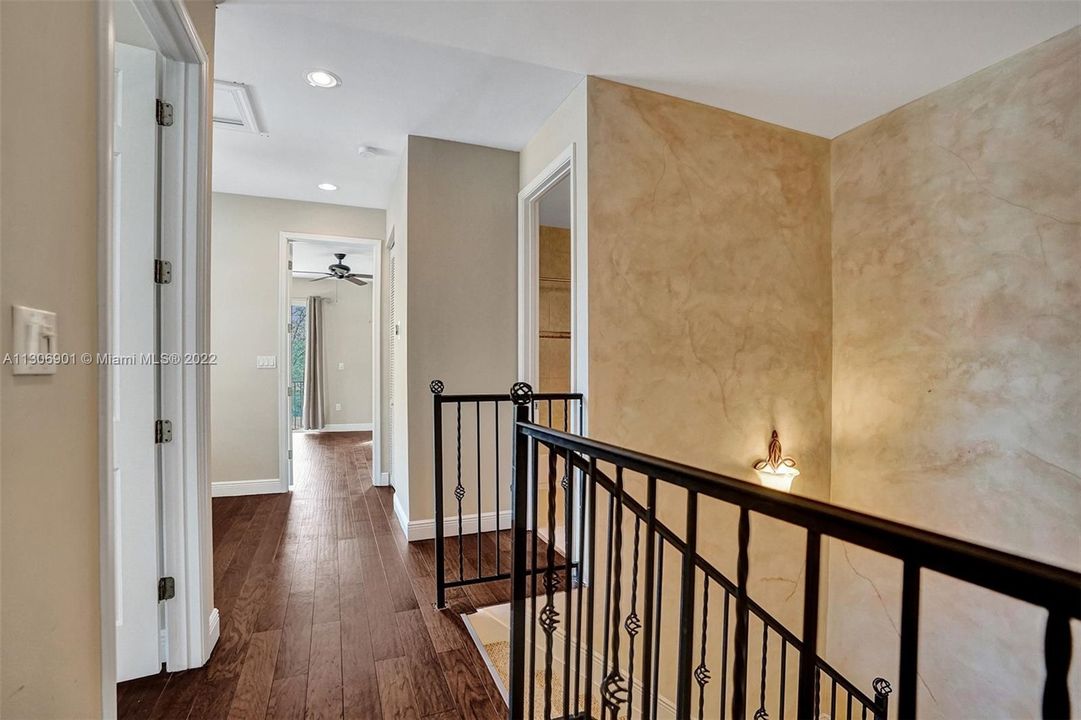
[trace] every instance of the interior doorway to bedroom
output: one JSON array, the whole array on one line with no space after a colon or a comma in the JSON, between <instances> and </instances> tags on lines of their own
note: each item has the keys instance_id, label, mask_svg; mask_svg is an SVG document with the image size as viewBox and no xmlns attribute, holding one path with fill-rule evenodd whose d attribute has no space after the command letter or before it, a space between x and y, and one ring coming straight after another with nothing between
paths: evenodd
<instances>
[{"instance_id":1,"label":"interior doorway to bedroom","mask_svg":"<svg viewBox=\"0 0 1081 720\"><path fill-rule=\"evenodd\" d=\"M334 457L356 467L357 472L338 473L339 477L357 477L375 472L374 437L377 428L378 368L378 244L360 239L296 235L283 236L286 257L282 312L285 328L282 375L283 444L290 489L301 487L315 474L321 474L320 458Z\"/></svg>"}]
</instances>

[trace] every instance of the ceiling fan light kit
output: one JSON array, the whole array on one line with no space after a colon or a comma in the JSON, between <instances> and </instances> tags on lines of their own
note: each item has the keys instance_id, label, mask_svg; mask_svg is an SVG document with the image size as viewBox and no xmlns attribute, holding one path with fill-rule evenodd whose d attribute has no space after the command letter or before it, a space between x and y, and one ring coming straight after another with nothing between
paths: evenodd
<instances>
[{"instance_id":1,"label":"ceiling fan light kit","mask_svg":"<svg viewBox=\"0 0 1081 720\"><path fill-rule=\"evenodd\" d=\"M322 276L313 278L308 282L316 282L328 279L344 280L358 286L366 286L373 276L369 274L352 273L350 267L344 264L346 253L335 253L334 256L337 261L328 266L328 272L322 273L317 273L306 271L301 271L296 274L317 274Z\"/></svg>"}]
</instances>

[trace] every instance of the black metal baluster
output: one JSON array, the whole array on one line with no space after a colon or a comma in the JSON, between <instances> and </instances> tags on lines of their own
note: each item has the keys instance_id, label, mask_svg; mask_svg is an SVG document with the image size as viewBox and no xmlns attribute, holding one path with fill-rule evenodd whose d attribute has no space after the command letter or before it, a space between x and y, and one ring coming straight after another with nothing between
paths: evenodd
<instances>
[{"instance_id":1,"label":"black metal baluster","mask_svg":"<svg viewBox=\"0 0 1081 720\"><path fill-rule=\"evenodd\" d=\"M1046 720L1070 717L1070 703L1068 683L1068 675L1072 652L1072 639L1068 613L1059 609L1050 609L1045 632L1045 658L1046 676L1042 701L1042 716Z\"/></svg>"},{"instance_id":2,"label":"black metal baluster","mask_svg":"<svg viewBox=\"0 0 1081 720\"><path fill-rule=\"evenodd\" d=\"M617 465L616 472L614 503L614 539L611 551L613 555L611 579L612 585L612 615L605 615L606 623L611 622L611 665L605 664L606 674L601 686L601 692L604 708L610 712L611 720L617 720L620 706L626 701L629 694L628 682L619 670L620 656L620 631L622 584L622 527L624 486L623 481L623 468Z\"/></svg>"},{"instance_id":3,"label":"black metal baluster","mask_svg":"<svg viewBox=\"0 0 1081 720\"><path fill-rule=\"evenodd\" d=\"M481 541L482 523L483 516L482 509L482 467L481 444L481 430L480 421L481 417L480 402L478 401L475 406L476 418L476 445L477 479L476 514L477 528L476 540L477 552L477 572L478 578L483 576L482 547Z\"/></svg>"},{"instance_id":4,"label":"black metal baluster","mask_svg":"<svg viewBox=\"0 0 1081 720\"><path fill-rule=\"evenodd\" d=\"M814 689L814 718L820 718L821 689L821 670L816 666L815 670Z\"/></svg>"},{"instance_id":5,"label":"black metal baluster","mask_svg":"<svg viewBox=\"0 0 1081 720\"><path fill-rule=\"evenodd\" d=\"M722 628L722 646L720 700L720 706L721 720L725 718L728 710L727 705L728 663L729 637L730 593L725 589L724 598Z\"/></svg>"},{"instance_id":6,"label":"black metal baluster","mask_svg":"<svg viewBox=\"0 0 1081 720\"><path fill-rule=\"evenodd\" d=\"M511 640L509 667L509 709L511 718L524 718L524 692L526 672L525 657L526 567L527 543L526 534L529 493L528 462L527 454L529 446L527 436L516 427L514 429L512 483L512 542L511 595L512 599ZM529 418L528 386L523 383L512 387L511 396L514 406L515 419L518 423L527 422Z\"/></svg>"},{"instance_id":7,"label":"black metal baluster","mask_svg":"<svg viewBox=\"0 0 1081 720\"><path fill-rule=\"evenodd\" d=\"M658 716L660 651L660 644L662 609L662 591L664 572L664 549L665 543L663 537L658 535L656 539L658 544L657 551L657 575L655 593L655 609L656 617L653 642L654 646L652 688L652 719L656 720Z\"/></svg>"},{"instance_id":8,"label":"black metal baluster","mask_svg":"<svg viewBox=\"0 0 1081 720\"><path fill-rule=\"evenodd\" d=\"M748 551L750 530L749 511L741 506L739 515L738 536L736 614L735 639L735 652L733 674L733 719L743 720L746 715L747 677L748 628L749 616L747 598L747 584L749 569L749 558Z\"/></svg>"},{"instance_id":9,"label":"black metal baluster","mask_svg":"<svg viewBox=\"0 0 1081 720\"><path fill-rule=\"evenodd\" d=\"M645 579L644 598L644 620L642 672L642 703L643 713L648 713L651 706L650 697L651 686L649 680L651 676L653 659L652 648L652 634L654 603L655 540L656 530L656 478L647 477L646 520L646 551L644 575Z\"/></svg>"},{"instance_id":10,"label":"black metal baluster","mask_svg":"<svg viewBox=\"0 0 1081 720\"><path fill-rule=\"evenodd\" d=\"M571 686L569 679L569 674L571 670L571 628L572 616L571 612L572 592L574 585L571 574L572 570L573 544L572 531L572 510L573 490L572 485L567 475L571 466L571 450L566 450L563 460L564 466L563 487L565 503L565 516L564 520L565 546L564 554L565 568L564 572L565 588L564 616L566 620L566 626L564 631L563 714L565 718L570 716L569 693Z\"/></svg>"},{"instance_id":11,"label":"black metal baluster","mask_svg":"<svg viewBox=\"0 0 1081 720\"><path fill-rule=\"evenodd\" d=\"M583 703L583 709L585 713L592 715L592 687L593 667L595 590L597 582L596 567L596 459L590 458L588 475L585 479L588 511L588 525L584 540L588 537L589 549L588 569L589 575L588 596L586 616L587 627L585 636L587 644L584 654L586 666L586 675L584 683L585 696Z\"/></svg>"},{"instance_id":12,"label":"black metal baluster","mask_svg":"<svg viewBox=\"0 0 1081 720\"><path fill-rule=\"evenodd\" d=\"M846 720L852 720L853 698L851 692L847 692L847 705Z\"/></svg>"},{"instance_id":13,"label":"black metal baluster","mask_svg":"<svg viewBox=\"0 0 1081 720\"><path fill-rule=\"evenodd\" d=\"M608 714L608 700L605 696L604 689L605 682L608 678L608 662L610 643L609 633L613 627L609 620L612 609L612 547L615 535L615 531L612 526L615 516L615 496L609 494L609 520L605 530L609 537L605 539L604 566L604 612L601 616L601 621L604 625L604 643L601 647L601 720ZM592 711L587 704L586 711Z\"/></svg>"},{"instance_id":14,"label":"black metal baluster","mask_svg":"<svg viewBox=\"0 0 1081 720\"><path fill-rule=\"evenodd\" d=\"M889 695L892 691L891 683L880 677L876 677L872 683L875 696L874 720L887 720L888 714Z\"/></svg>"},{"instance_id":15,"label":"black metal baluster","mask_svg":"<svg viewBox=\"0 0 1081 720\"><path fill-rule=\"evenodd\" d=\"M831 678L831 706L830 717L834 720L836 719L837 698L837 684L836 679Z\"/></svg>"},{"instance_id":16,"label":"black metal baluster","mask_svg":"<svg viewBox=\"0 0 1081 720\"><path fill-rule=\"evenodd\" d=\"M466 492L462 484L461 443L461 402L456 402L456 486L454 493L457 503L457 517L458 535L457 539L459 560L459 580L464 580L464 553L462 507L462 502Z\"/></svg>"},{"instance_id":17,"label":"black metal baluster","mask_svg":"<svg viewBox=\"0 0 1081 720\"><path fill-rule=\"evenodd\" d=\"M541 626L545 634L545 660L544 675L545 679L544 698L544 718L552 718L552 712L553 642L553 634L559 623L559 614L555 607L554 592L555 588L556 496L556 479L557 453L554 446L545 446L548 454L548 493L547 512L548 530L546 546L546 563L544 575L545 604L540 616Z\"/></svg>"},{"instance_id":18,"label":"black metal baluster","mask_svg":"<svg viewBox=\"0 0 1081 720\"><path fill-rule=\"evenodd\" d=\"M633 685L636 637L642 627L640 618L636 613L637 605L639 560L640 528L641 522L639 516L635 515L631 584L630 612L627 617L624 626L629 636L628 645L629 654L628 663L628 696L626 717L633 718Z\"/></svg>"},{"instance_id":19,"label":"black metal baluster","mask_svg":"<svg viewBox=\"0 0 1081 720\"><path fill-rule=\"evenodd\" d=\"M815 695L814 678L817 660L818 609L819 601L820 533L809 529L807 533L805 567L805 589L803 619L803 645L799 659L797 701L797 717L801 720L812 716ZM818 717L816 712L813 717Z\"/></svg>"},{"instance_id":20,"label":"black metal baluster","mask_svg":"<svg viewBox=\"0 0 1081 720\"><path fill-rule=\"evenodd\" d=\"M698 718L703 720L704 714L704 697L705 687L712 678L706 662L706 657L708 634L709 588L710 584L709 576L704 574L702 622L700 649L700 661L694 672L694 677L699 687Z\"/></svg>"},{"instance_id":21,"label":"black metal baluster","mask_svg":"<svg viewBox=\"0 0 1081 720\"><path fill-rule=\"evenodd\" d=\"M754 720L768 720L769 716L766 707L766 690L767 670L768 648L768 626L763 618L762 646L759 707L754 714Z\"/></svg>"},{"instance_id":22,"label":"black metal baluster","mask_svg":"<svg viewBox=\"0 0 1081 720\"><path fill-rule=\"evenodd\" d=\"M434 495L436 526L435 531L436 535L435 544L436 606L441 609L446 608L444 513L443 441L442 422L442 393L445 385L439 380L433 380L430 384L430 389L433 394L434 454Z\"/></svg>"},{"instance_id":23,"label":"black metal baluster","mask_svg":"<svg viewBox=\"0 0 1081 720\"><path fill-rule=\"evenodd\" d=\"M920 587L920 567L913 562L905 562L903 568L901 623L899 683L900 689L898 716L900 720L910 720L916 717L917 700L916 696L917 684Z\"/></svg>"},{"instance_id":24,"label":"black metal baluster","mask_svg":"<svg viewBox=\"0 0 1081 720\"><path fill-rule=\"evenodd\" d=\"M494 411L495 460L495 512L496 564L496 575L501 574L501 552L502 548L500 532L500 516L501 512L500 495L500 457L499 434L499 401L493 403Z\"/></svg>"},{"instance_id":25,"label":"black metal baluster","mask_svg":"<svg viewBox=\"0 0 1081 720\"><path fill-rule=\"evenodd\" d=\"M680 612L677 669L677 679L676 716L682 718L690 717L693 641L694 605L695 601L695 557L697 553L697 493L688 489L686 513L686 544L683 551L681 575Z\"/></svg>"},{"instance_id":26,"label":"black metal baluster","mask_svg":"<svg viewBox=\"0 0 1081 720\"><path fill-rule=\"evenodd\" d=\"M529 675L531 679L529 693L530 717L535 717L535 688L536 684L533 680L536 673L536 654L537 600L538 556L539 552L538 541L538 512L539 476L539 453L540 447L538 441L534 439L532 445L532 457L533 469L530 488L532 505L531 510L532 553L531 564L531 591L532 597L530 627L530 671Z\"/></svg>"}]
</instances>

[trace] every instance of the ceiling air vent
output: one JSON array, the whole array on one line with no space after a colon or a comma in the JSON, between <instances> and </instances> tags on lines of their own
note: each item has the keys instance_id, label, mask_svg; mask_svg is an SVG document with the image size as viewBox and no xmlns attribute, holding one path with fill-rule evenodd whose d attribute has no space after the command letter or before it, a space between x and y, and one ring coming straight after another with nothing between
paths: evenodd
<instances>
[{"instance_id":1,"label":"ceiling air vent","mask_svg":"<svg viewBox=\"0 0 1081 720\"><path fill-rule=\"evenodd\" d=\"M254 109L250 88L246 84L220 80L214 80L213 122L216 127L267 136L258 122Z\"/></svg>"}]
</instances>

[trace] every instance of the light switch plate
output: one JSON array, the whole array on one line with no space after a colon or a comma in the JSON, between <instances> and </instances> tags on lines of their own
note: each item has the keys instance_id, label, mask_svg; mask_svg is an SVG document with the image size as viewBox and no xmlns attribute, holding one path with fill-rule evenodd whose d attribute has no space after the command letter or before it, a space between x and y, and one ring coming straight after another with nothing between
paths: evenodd
<instances>
[{"instance_id":1,"label":"light switch plate","mask_svg":"<svg viewBox=\"0 0 1081 720\"><path fill-rule=\"evenodd\" d=\"M17 305L13 307L13 337L12 348L16 361L13 365L13 375L40 375L55 374L58 366L55 362L47 362L45 356L58 353L57 330L57 317L54 312ZM33 363L28 356L34 356Z\"/></svg>"},{"instance_id":2,"label":"light switch plate","mask_svg":"<svg viewBox=\"0 0 1081 720\"><path fill-rule=\"evenodd\" d=\"M341 403L335 403L335 411L341 411L342 407Z\"/></svg>"},{"instance_id":3,"label":"light switch plate","mask_svg":"<svg viewBox=\"0 0 1081 720\"><path fill-rule=\"evenodd\" d=\"M339 362L338 365L338 370L340 371L344 370L345 367L344 362Z\"/></svg>"},{"instance_id":4,"label":"light switch plate","mask_svg":"<svg viewBox=\"0 0 1081 720\"><path fill-rule=\"evenodd\" d=\"M271 355L269 356L257 356L257 361L256 365L257 369L272 369L276 368L276 356Z\"/></svg>"}]
</instances>

